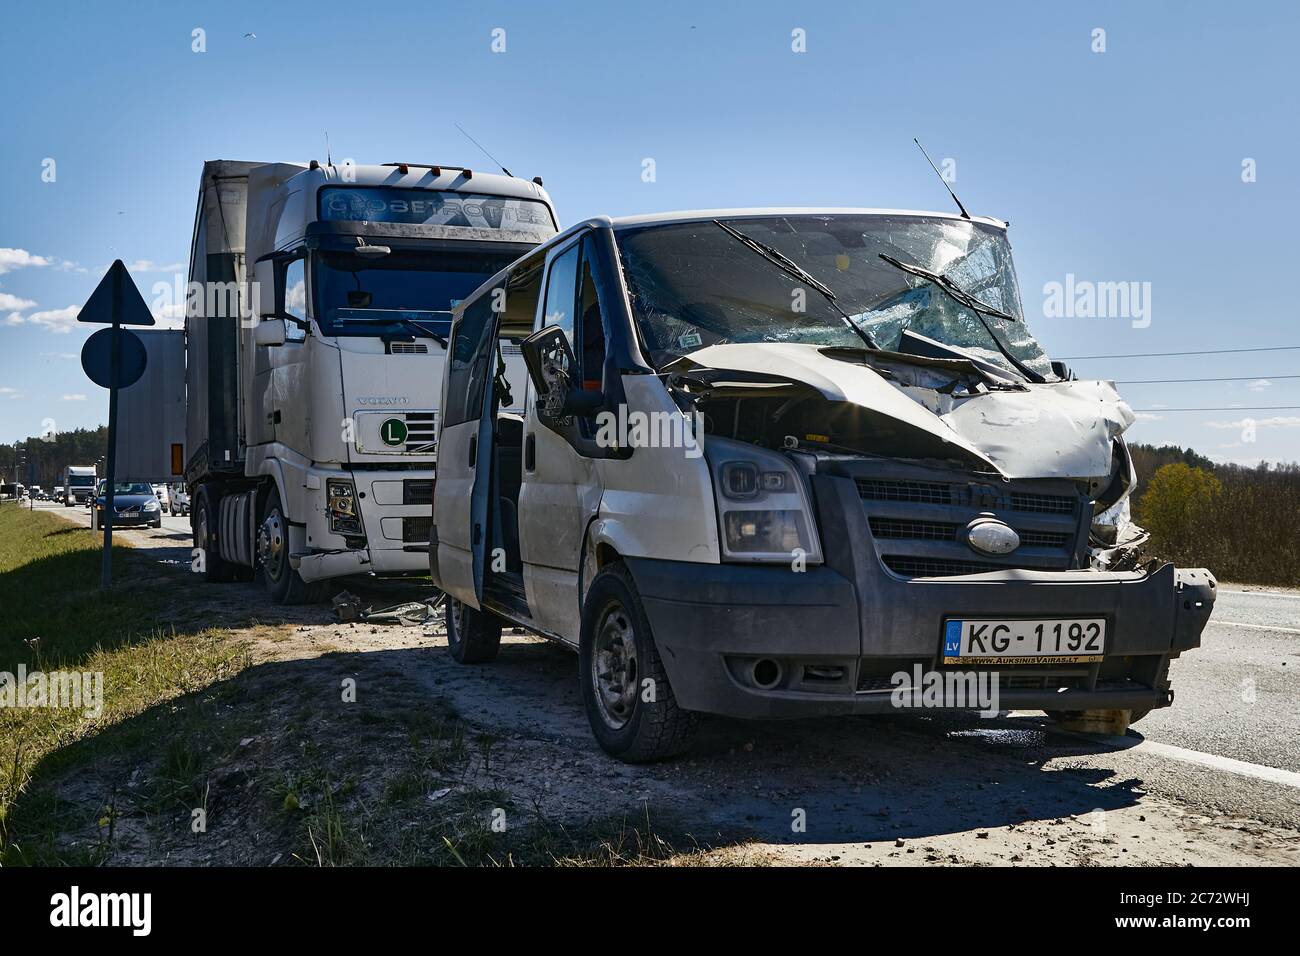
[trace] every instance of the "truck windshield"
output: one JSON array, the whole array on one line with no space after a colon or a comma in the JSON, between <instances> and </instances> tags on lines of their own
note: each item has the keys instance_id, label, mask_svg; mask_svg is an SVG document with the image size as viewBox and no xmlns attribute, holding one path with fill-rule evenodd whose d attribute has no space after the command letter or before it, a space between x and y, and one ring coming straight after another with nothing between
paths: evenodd
<instances>
[{"instance_id":1,"label":"truck windshield","mask_svg":"<svg viewBox=\"0 0 1300 956\"><path fill-rule=\"evenodd\" d=\"M732 217L720 221L780 253L836 295L834 303L741 243L712 220L646 226L620 232L618 238L635 318L656 366L703 346L732 342L787 342L862 348L862 338L847 326L840 309L882 349L895 350L905 329L958 348L1014 374L1021 374L1004 354L1004 349L1036 374L1051 378L1050 360L1025 326L1010 249L1004 231L981 223L939 217L853 214ZM941 276L976 302L1017 320L982 319L930 280L903 271L881 258L882 254Z\"/></svg>"},{"instance_id":2,"label":"truck windshield","mask_svg":"<svg viewBox=\"0 0 1300 956\"><path fill-rule=\"evenodd\" d=\"M89 487L94 485L96 480L94 475L71 475L68 477L69 487Z\"/></svg>"},{"instance_id":3,"label":"truck windshield","mask_svg":"<svg viewBox=\"0 0 1300 956\"><path fill-rule=\"evenodd\" d=\"M471 292L518 256L518 251L485 252L479 251L437 252L394 249L381 258L366 258L347 251L317 251L314 264L315 315L324 335L375 335L375 325L384 325L408 319L445 336L450 330L451 309Z\"/></svg>"}]
</instances>

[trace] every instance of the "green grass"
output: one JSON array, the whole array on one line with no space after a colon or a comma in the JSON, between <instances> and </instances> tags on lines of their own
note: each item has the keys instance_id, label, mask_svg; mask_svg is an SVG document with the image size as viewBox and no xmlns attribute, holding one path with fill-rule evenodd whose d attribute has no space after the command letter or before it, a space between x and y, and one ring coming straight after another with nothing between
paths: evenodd
<instances>
[{"instance_id":1,"label":"green grass","mask_svg":"<svg viewBox=\"0 0 1300 956\"><path fill-rule=\"evenodd\" d=\"M95 719L69 708L0 708L0 864L81 865L152 861L330 866L351 865L706 865L716 860L663 818L613 816L589 821L556 821L491 782L506 758L505 743L489 729L468 723L403 672L413 658L388 654L329 652L253 665L247 641L257 636L269 647L285 626L237 622L251 629L236 639L228 629L207 627L195 598L206 586L123 546L114 553L118 588L99 593L99 539L49 514L0 507L0 671L72 669L103 673L104 711ZM340 675L359 675L364 703L342 704L337 687ZM203 811L208 829L201 835L190 832L194 812Z\"/></svg>"},{"instance_id":2,"label":"green grass","mask_svg":"<svg viewBox=\"0 0 1300 956\"><path fill-rule=\"evenodd\" d=\"M97 862L93 848L67 858L52 842L52 834L68 824L71 807L54 792L27 793L38 766L41 776L158 741L153 721L127 721L173 698L197 694L248 665L248 653L219 630L179 633L163 623L168 576L176 574L122 547L114 547L114 568L118 586L106 593L99 591L100 538L47 513L0 507L0 604L5 618L0 626L0 670L13 674L21 663L30 671L71 670L102 673L103 710L97 717L86 716L84 710L58 707L0 708L0 862ZM152 801L159 805L194 796L198 773L192 757L174 737L164 741L164 772L153 784ZM108 830L112 830L113 810L105 807Z\"/></svg>"}]
</instances>

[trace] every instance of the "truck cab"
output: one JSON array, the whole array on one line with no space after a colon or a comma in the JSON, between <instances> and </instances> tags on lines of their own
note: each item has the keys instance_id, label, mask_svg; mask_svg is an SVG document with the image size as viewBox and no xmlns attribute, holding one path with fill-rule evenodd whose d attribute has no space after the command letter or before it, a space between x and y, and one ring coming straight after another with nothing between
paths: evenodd
<instances>
[{"instance_id":1,"label":"truck cab","mask_svg":"<svg viewBox=\"0 0 1300 956\"><path fill-rule=\"evenodd\" d=\"M454 167L399 163L372 166L220 162L206 164L196 225L187 311L189 464L186 469L196 547L208 577L226 581L259 575L275 600L291 603L322 598L329 581L348 575L404 576L424 574L438 450L439 393L453 308L489 276L558 231L554 211L541 183ZM519 351L502 355L501 379L523 393L525 371ZM237 309L217 294L232 285Z\"/></svg>"},{"instance_id":2,"label":"truck cab","mask_svg":"<svg viewBox=\"0 0 1300 956\"><path fill-rule=\"evenodd\" d=\"M1005 222L938 213L851 209L755 209L589 220L518 260L457 306L443 391L429 571L448 596L448 642L457 660L482 663L497 655L503 621L524 627L578 651L581 696L595 737L608 752L629 761L657 759L683 750L701 712L751 718L890 712L923 675L993 677L1004 709L1041 709L1058 716L1113 709L1132 721L1172 702L1169 662L1198 645L1217 587L1209 572L1143 559L1144 532L1127 517L1135 475L1122 435L1135 416L1110 382L1080 381L1043 351L1024 321ZM521 415L503 402L493 356L508 343L522 348L529 373ZM968 707L945 697L936 706Z\"/></svg>"}]
</instances>

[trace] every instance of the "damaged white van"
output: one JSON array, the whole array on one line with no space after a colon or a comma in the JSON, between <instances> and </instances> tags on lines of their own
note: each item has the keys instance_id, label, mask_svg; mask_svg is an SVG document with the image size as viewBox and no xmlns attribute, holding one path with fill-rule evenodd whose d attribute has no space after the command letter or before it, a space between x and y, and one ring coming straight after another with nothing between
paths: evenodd
<instances>
[{"instance_id":1,"label":"damaged white van","mask_svg":"<svg viewBox=\"0 0 1300 956\"><path fill-rule=\"evenodd\" d=\"M1144 533L1127 519L1134 472L1122 435L1134 416L1109 382L1079 381L1044 353L1023 320L1005 222L935 213L836 209L719 210L587 221L564 232L497 275L457 308L444 384L430 554L432 580L448 593L448 643L458 661L480 664L496 657L503 622L521 626L579 651L581 694L596 738L609 753L633 762L679 753L701 713L763 718L890 711L899 673L996 672L1002 709L1130 712L1132 720L1172 702L1169 662L1198 643L1216 594L1210 573L1138 560ZM521 345L531 376L522 416L508 413L501 350Z\"/></svg>"}]
</instances>

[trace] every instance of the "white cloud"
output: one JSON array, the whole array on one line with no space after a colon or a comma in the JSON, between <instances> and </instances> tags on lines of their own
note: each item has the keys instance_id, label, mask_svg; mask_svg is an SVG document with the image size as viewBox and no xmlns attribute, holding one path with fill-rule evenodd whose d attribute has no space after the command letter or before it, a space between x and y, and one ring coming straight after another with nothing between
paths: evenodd
<instances>
[{"instance_id":1,"label":"white cloud","mask_svg":"<svg viewBox=\"0 0 1300 956\"><path fill-rule=\"evenodd\" d=\"M156 304L150 311L161 329L183 329L185 316L185 302L169 303L161 306Z\"/></svg>"},{"instance_id":2,"label":"white cloud","mask_svg":"<svg viewBox=\"0 0 1300 956\"><path fill-rule=\"evenodd\" d=\"M80 393L62 394L62 400L66 402L81 402L87 400L87 395Z\"/></svg>"},{"instance_id":3,"label":"white cloud","mask_svg":"<svg viewBox=\"0 0 1300 956\"><path fill-rule=\"evenodd\" d=\"M21 298L5 292L0 292L0 310L19 311L23 311L38 305L35 301Z\"/></svg>"},{"instance_id":4,"label":"white cloud","mask_svg":"<svg viewBox=\"0 0 1300 956\"><path fill-rule=\"evenodd\" d=\"M77 319L80 309L79 305L70 305L62 309L36 312L27 317L26 322L42 327L51 332L66 334L78 325Z\"/></svg>"},{"instance_id":5,"label":"white cloud","mask_svg":"<svg viewBox=\"0 0 1300 956\"><path fill-rule=\"evenodd\" d=\"M1300 427L1300 416L1275 416L1270 418L1256 419L1246 419L1231 421L1207 421L1202 424L1208 427L1222 429L1242 429L1251 421L1256 429L1272 427Z\"/></svg>"},{"instance_id":6,"label":"white cloud","mask_svg":"<svg viewBox=\"0 0 1300 956\"><path fill-rule=\"evenodd\" d=\"M1262 392L1273 384L1270 380L1261 378L1248 383L1246 387L1253 392Z\"/></svg>"},{"instance_id":7,"label":"white cloud","mask_svg":"<svg viewBox=\"0 0 1300 956\"><path fill-rule=\"evenodd\" d=\"M19 312L13 312L4 319L4 324L10 326L16 326L24 323L24 318Z\"/></svg>"},{"instance_id":8,"label":"white cloud","mask_svg":"<svg viewBox=\"0 0 1300 956\"><path fill-rule=\"evenodd\" d=\"M52 265L54 260L42 256L34 255L26 250L16 248L0 247L0 274L27 267L42 267Z\"/></svg>"},{"instance_id":9,"label":"white cloud","mask_svg":"<svg viewBox=\"0 0 1300 956\"><path fill-rule=\"evenodd\" d=\"M174 273L184 271L186 267L184 263L173 263L160 265L149 259L139 259L125 265L129 272L163 273L170 272Z\"/></svg>"},{"instance_id":10,"label":"white cloud","mask_svg":"<svg viewBox=\"0 0 1300 956\"><path fill-rule=\"evenodd\" d=\"M41 357L51 357L63 359L77 359L80 357L77 353L63 352L40 352Z\"/></svg>"},{"instance_id":11,"label":"white cloud","mask_svg":"<svg viewBox=\"0 0 1300 956\"><path fill-rule=\"evenodd\" d=\"M22 397L22 393L18 390L7 386L0 386L0 397L6 397L12 399L18 399Z\"/></svg>"},{"instance_id":12,"label":"white cloud","mask_svg":"<svg viewBox=\"0 0 1300 956\"><path fill-rule=\"evenodd\" d=\"M1134 413L1136 421L1159 421L1164 420L1164 416L1145 412L1136 412Z\"/></svg>"}]
</instances>

